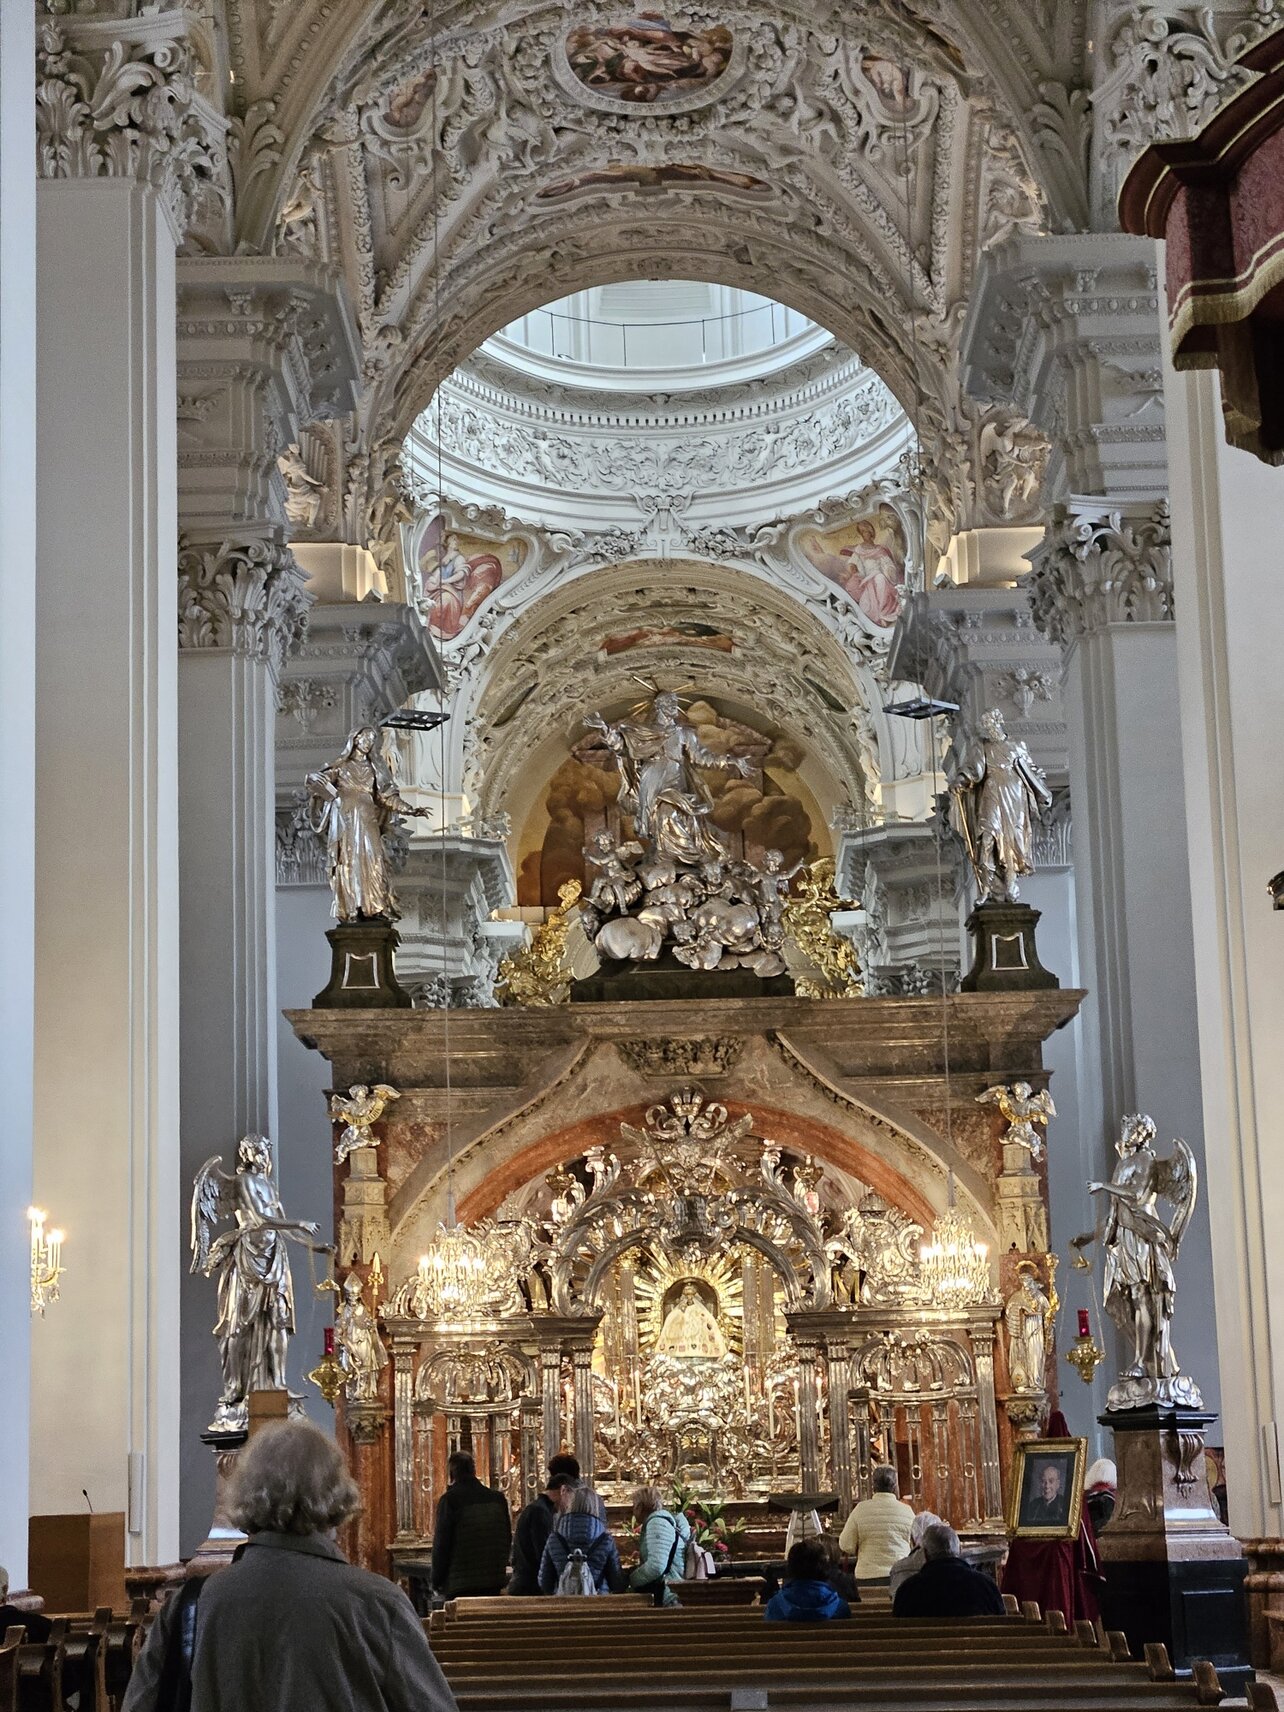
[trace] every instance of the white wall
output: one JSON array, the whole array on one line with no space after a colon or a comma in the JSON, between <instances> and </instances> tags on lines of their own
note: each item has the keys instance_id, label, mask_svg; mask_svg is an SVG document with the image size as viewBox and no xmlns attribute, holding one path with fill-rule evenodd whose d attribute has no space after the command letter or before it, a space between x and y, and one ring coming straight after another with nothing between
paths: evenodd
<instances>
[{"instance_id":1,"label":"white wall","mask_svg":"<svg viewBox=\"0 0 1284 1712\"><path fill-rule=\"evenodd\" d=\"M34 93L34 8L6 3L0 39L0 722L5 746L5 824L0 846L0 891L6 918L0 941L0 1084L5 1090L5 1116L0 1128L0 1368L5 1384L5 1477L0 1483L0 1561L9 1569L15 1589L26 1585L28 1493L29 1385L28 1235L25 1214L32 1194L35 784L36 200Z\"/></svg>"},{"instance_id":2,"label":"white wall","mask_svg":"<svg viewBox=\"0 0 1284 1712\"><path fill-rule=\"evenodd\" d=\"M1275 1328L1284 1322L1284 1178L1280 1115L1284 1107L1284 917L1272 910L1265 885L1284 865L1284 671L1281 667L1280 604L1284 581L1284 475L1225 443L1216 374L1176 375L1168 368L1165 379L1170 454L1181 715L1208 1183L1219 1351L1227 1406L1223 1421L1232 1528L1244 1538L1284 1533L1277 1434L1284 1411L1284 1344L1276 1348Z\"/></svg>"}]
</instances>

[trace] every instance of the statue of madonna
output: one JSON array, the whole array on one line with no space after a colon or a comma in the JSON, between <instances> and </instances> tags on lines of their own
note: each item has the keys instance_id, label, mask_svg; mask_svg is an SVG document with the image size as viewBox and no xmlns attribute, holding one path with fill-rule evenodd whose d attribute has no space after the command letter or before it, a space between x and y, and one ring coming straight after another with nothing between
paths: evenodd
<instances>
[{"instance_id":1,"label":"statue of madonna","mask_svg":"<svg viewBox=\"0 0 1284 1712\"><path fill-rule=\"evenodd\" d=\"M727 1342L714 1316L702 1300L694 1284L688 1282L682 1290L678 1300L670 1309L665 1317L656 1345L656 1353L679 1359L721 1360L728 1354Z\"/></svg>"}]
</instances>

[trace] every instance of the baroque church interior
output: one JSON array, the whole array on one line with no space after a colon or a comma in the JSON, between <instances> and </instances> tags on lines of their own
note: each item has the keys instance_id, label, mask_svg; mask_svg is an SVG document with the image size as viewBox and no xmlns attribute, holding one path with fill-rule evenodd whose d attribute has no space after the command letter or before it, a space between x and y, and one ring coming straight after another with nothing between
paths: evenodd
<instances>
[{"instance_id":1,"label":"baroque church interior","mask_svg":"<svg viewBox=\"0 0 1284 1712\"><path fill-rule=\"evenodd\" d=\"M9 1399L0 1561L53 1614L149 1600L231 1555L226 1493L244 1446L270 1418L301 1412L338 1440L362 1501L340 1539L351 1561L400 1582L427 1615L436 1509L461 1449L517 1515L570 1451L626 1551L633 1490L655 1485L704 1517L728 1584L783 1556L788 1518L819 1510L834 1535L882 1466L999 1580L1031 1542L1022 1481L1046 1442L1068 1445L1077 1518L1087 1463L1116 1465L1116 1512L1093 1546L1112 1668L1162 1642L1178 1698L1208 1669L1260 1695L1284 1653L1283 1349L1271 1115L1284 1104L1277 910L1284 906L1284 676L1278 668L1279 365L1281 0L703 0L661 13L598 0L4 0L0 64L0 687L8 765L0 1003L4 1091L0 1348ZM572 1703L473 1696L440 1645L460 1706Z\"/></svg>"}]
</instances>

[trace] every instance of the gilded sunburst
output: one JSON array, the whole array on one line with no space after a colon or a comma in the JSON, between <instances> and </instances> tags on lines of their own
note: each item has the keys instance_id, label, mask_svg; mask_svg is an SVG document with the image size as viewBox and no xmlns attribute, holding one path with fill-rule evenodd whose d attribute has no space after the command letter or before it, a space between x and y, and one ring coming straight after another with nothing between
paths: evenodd
<instances>
[{"instance_id":1,"label":"gilded sunburst","mask_svg":"<svg viewBox=\"0 0 1284 1712\"><path fill-rule=\"evenodd\" d=\"M649 1247L639 1252L634 1261L634 1288L637 1306L639 1349L644 1356L654 1352L665 1319L687 1284L693 1284L699 1297L714 1318L730 1350L739 1356L743 1350L743 1301L742 1258L738 1249L679 1258Z\"/></svg>"}]
</instances>

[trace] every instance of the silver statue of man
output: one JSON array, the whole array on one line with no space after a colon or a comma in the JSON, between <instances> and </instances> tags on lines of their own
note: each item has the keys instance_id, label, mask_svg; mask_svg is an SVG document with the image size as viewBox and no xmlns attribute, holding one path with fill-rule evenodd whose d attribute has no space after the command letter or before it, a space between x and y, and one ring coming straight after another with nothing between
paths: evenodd
<instances>
[{"instance_id":1,"label":"silver statue of man","mask_svg":"<svg viewBox=\"0 0 1284 1712\"><path fill-rule=\"evenodd\" d=\"M961 739L950 781L951 799L956 827L964 838L983 901L1016 901L1019 897L1018 876L1034 873L1033 812L1036 806L1049 807L1053 799L1044 774L1033 761L1025 744L1007 736L1001 713L992 709L982 716L977 734Z\"/></svg>"},{"instance_id":2,"label":"silver statue of man","mask_svg":"<svg viewBox=\"0 0 1284 1712\"><path fill-rule=\"evenodd\" d=\"M369 1402L377 1399L380 1376L388 1364L389 1356L380 1337L375 1316L364 1302L362 1278L353 1271L343 1280L344 1302L336 1317L336 1337L341 1365L348 1376L348 1398L357 1402Z\"/></svg>"},{"instance_id":3,"label":"silver statue of man","mask_svg":"<svg viewBox=\"0 0 1284 1712\"><path fill-rule=\"evenodd\" d=\"M222 1156L212 1156L197 1173L191 1205L191 1271L218 1275L218 1318L214 1331L220 1350L224 1384L210 1432L243 1431L247 1425L248 1397L253 1390L285 1390L287 1341L295 1329L293 1287L285 1239L302 1242L320 1254L330 1250L313 1240L320 1234L317 1224L286 1219L273 1176L272 1143L265 1137L249 1133L238 1142L235 1175L221 1172ZM234 1227L215 1236L217 1224L224 1219L234 1220Z\"/></svg>"},{"instance_id":4,"label":"silver statue of man","mask_svg":"<svg viewBox=\"0 0 1284 1712\"><path fill-rule=\"evenodd\" d=\"M352 733L336 761L307 775L304 786L313 804L313 827L326 841L329 875L333 896L332 913L340 923L395 915L383 840L391 816L429 814L400 797L381 751L379 731L373 726L361 726Z\"/></svg>"},{"instance_id":5,"label":"silver statue of man","mask_svg":"<svg viewBox=\"0 0 1284 1712\"><path fill-rule=\"evenodd\" d=\"M1198 1183L1196 1162L1188 1145L1179 1138L1169 1159L1159 1159L1153 1148L1157 1127L1148 1115L1125 1116L1117 1146L1118 1162L1110 1183L1092 1182L1089 1191L1109 1199L1101 1239L1105 1254L1104 1293L1106 1309L1132 1343L1132 1360L1108 1395L1107 1409L1122 1409L1156 1403L1180 1403L1194 1408L1203 1404L1195 1382L1182 1375L1170 1342L1175 1288L1174 1267L1180 1243L1194 1210ZM1167 1224L1157 1208L1161 1197L1173 1207Z\"/></svg>"},{"instance_id":6,"label":"silver statue of man","mask_svg":"<svg viewBox=\"0 0 1284 1712\"><path fill-rule=\"evenodd\" d=\"M666 690L655 695L649 724L628 721L613 725L594 713L584 723L599 732L615 758L623 780L618 800L620 807L632 816L636 833L650 853L693 864L725 860L728 852L710 818L714 802L697 769L704 767L748 775L752 766L747 758L718 755L705 748L692 725L682 720L678 695Z\"/></svg>"}]
</instances>

